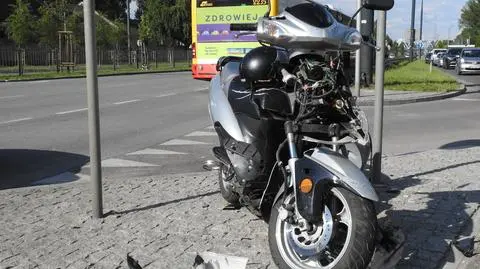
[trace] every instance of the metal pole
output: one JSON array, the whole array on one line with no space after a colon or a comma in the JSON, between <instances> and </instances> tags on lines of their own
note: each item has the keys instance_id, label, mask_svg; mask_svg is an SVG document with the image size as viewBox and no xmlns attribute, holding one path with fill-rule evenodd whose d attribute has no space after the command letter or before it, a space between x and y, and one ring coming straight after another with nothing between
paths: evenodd
<instances>
[{"instance_id":1,"label":"metal pole","mask_svg":"<svg viewBox=\"0 0 480 269\"><path fill-rule=\"evenodd\" d=\"M131 49L130 32L130 0L127 0L127 34L128 58L129 66L131 63Z\"/></svg>"},{"instance_id":2,"label":"metal pole","mask_svg":"<svg viewBox=\"0 0 480 269\"><path fill-rule=\"evenodd\" d=\"M414 0L412 0L411 22L410 43L410 61L413 61L414 43L415 39L415 13L416 1Z\"/></svg>"},{"instance_id":3,"label":"metal pole","mask_svg":"<svg viewBox=\"0 0 480 269\"><path fill-rule=\"evenodd\" d=\"M421 3L421 11L420 26L420 30L419 39L422 40L423 38L423 21L424 5L424 1L422 0Z\"/></svg>"},{"instance_id":4,"label":"metal pole","mask_svg":"<svg viewBox=\"0 0 480 269\"><path fill-rule=\"evenodd\" d=\"M102 189L101 172L101 159L100 136L99 102L98 97L97 65L96 56L96 44L94 18L94 12L95 0L84 0L84 16L85 38L86 64L88 103L88 117L90 154L90 158L93 200L93 218L103 218L103 213Z\"/></svg>"},{"instance_id":5,"label":"metal pole","mask_svg":"<svg viewBox=\"0 0 480 269\"><path fill-rule=\"evenodd\" d=\"M423 41L423 19L424 7L423 2L424 4L423 0L421 1L421 5L420 22L420 27L419 40L422 41ZM420 58L422 57L422 53L423 47L421 47L420 50ZM422 43L423 45L423 42Z\"/></svg>"},{"instance_id":6,"label":"metal pole","mask_svg":"<svg viewBox=\"0 0 480 269\"><path fill-rule=\"evenodd\" d=\"M361 49L356 50L355 63L355 95L356 97L360 97L360 82L361 70L360 72L361 58L360 60L361 55L360 53ZM360 12L357 16L356 21L356 27L359 32L360 32L361 28L361 16ZM360 8L362 4L362 0L357 0L357 9L361 9Z\"/></svg>"},{"instance_id":7,"label":"metal pole","mask_svg":"<svg viewBox=\"0 0 480 269\"><path fill-rule=\"evenodd\" d=\"M374 49L366 45L362 45L360 53L361 57L361 75L365 74L365 79L364 83L367 85L373 84L373 67ZM373 36L374 28L374 10L364 9L361 12L361 34L370 38Z\"/></svg>"},{"instance_id":8,"label":"metal pole","mask_svg":"<svg viewBox=\"0 0 480 269\"><path fill-rule=\"evenodd\" d=\"M383 124L384 93L384 68L386 23L386 11L380 11L378 15L377 30L377 44L380 49L376 54L375 91L375 97L374 129L373 152L373 180L377 183L381 182L382 176L381 168L382 146Z\"/></svg>"}]
</instances>

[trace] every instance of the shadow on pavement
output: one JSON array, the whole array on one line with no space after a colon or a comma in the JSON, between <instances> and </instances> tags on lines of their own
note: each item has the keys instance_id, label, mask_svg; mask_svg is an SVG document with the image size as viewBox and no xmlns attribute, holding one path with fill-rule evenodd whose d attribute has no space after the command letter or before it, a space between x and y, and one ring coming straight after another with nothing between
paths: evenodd
<instances>
[{"instance_id":1,"label":"shadow on pavement","mask_svg":"<svg viewBox=\"0 0 480 269\"><path fill-rule=\"evenodd\" d=\"M480 190L461 190L470 184L459 185L454 191L419 191L413 192L404 190L421 184L427 180L436 180L435 178L429 179L424 176L443 171L473 164L480 163L478 160L448 166L399 178L390 178L384 174L382 184L387 187L377 190L382 203L378 203L378 212L383 211L395 224L399 225L406 237L406 241L403 258L398 265L402 268L410 268L411 262L415 260L415 266L420 262L424 268L441 268L448 262L453 262L450 254L452 250L451 242L460 235L466 236L472 234L472 206L480 204ZM403 194L406 206L396 206L389 202L395 198ZM397 207L410 208L417 206L419 210L397 209ZM420 181L419 177L423 177Z\"/></svg>"},{"instance_id":2,"label":"shadow on pavement","mask_svg":"<svg viewBox=\"0 0 480 269\"><path fill-rule=\"evenodd\" d=\"M54 177L66 172L78 172L82 166L89 162L89 157L84 155L62 152L43 150L19 149L0 149L0 190L5 189L15 188L41 184L54 184L74 181L80 178L70 173L71 176ZM46 180L46 178L51 178Z\"/></svg>"},{"instance_id":3,"label":"shadow on pavement","mask_svg":"<svg viewBox=\"0 0 480 269\"><path fill-rule=\"evenodd\" d=\"M480 146L480 139L474 139L470 140L463 140L457 141L440 146L439 149L453 150L456 149L463 149Z\"/></svg>"},{"instance_id":4,"label":"shadow on pavement","mask_svg":"<svg viewBox=\"0 0 480 269\"><path fill-rule=\"evenodd\" d=\"M121 215L130 213L143 211L152 209L172 204L204 197L215 195L220 193L220 191L212 191L205 193L201 194L177 199L165 202L163 202L143 207L135 208L123 211L113 211L115 210L110 211L105 214L106 216L115 215Z\"/></svg>"}]
</instances>

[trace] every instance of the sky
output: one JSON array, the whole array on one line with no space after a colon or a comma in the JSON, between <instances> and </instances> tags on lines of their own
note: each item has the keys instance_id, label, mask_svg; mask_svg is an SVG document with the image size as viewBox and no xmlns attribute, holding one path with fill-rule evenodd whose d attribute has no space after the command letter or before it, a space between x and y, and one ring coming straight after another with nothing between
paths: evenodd
<instances>
[{"instance_id":1,"label":"sky","mask_svg":"<svg viewBox=\"0 0 480 269\"><path fill-rule=\"evenodd\" d=\"M450 30L450 38L453 39L459 33L458 21L460 17L461 11L467 0L424 0L424 13L423 36L423 40L444 39L448 39ZM387 33L393 40L403 39L411 25L411 20L412 0L395 0L395 5L393 9L387 12ZM332 5L346 14L353 14L356 9L356 0L325 0L324 3ZM420 18L421 0L416 0L415 30L419 32L420 24Z\"/></svg>"},{"instance_id":2,"label":"sky","mask_svg":"<svg viewBox=\"0 0 480 269\"><path fill-rule=\"evenodd\" d=\"M450 35L450 39L454 39L459 32L458 22L462 8L468 0L424 0L424 13L423 36L424 40L448 39ZM411 25L411 20L412 0L395 0L395 7L387 13L387 34L394 40L404 39L408 30ZM325 4L329 4L348 15L353 15L356 9L356 4L357 0L324 0ZM416 0L415 30L419 32L420 24L420 18L421 0ZM134 16L137 7L135 1L131 1L131 15Z\"/></svg>"}]
</instances>

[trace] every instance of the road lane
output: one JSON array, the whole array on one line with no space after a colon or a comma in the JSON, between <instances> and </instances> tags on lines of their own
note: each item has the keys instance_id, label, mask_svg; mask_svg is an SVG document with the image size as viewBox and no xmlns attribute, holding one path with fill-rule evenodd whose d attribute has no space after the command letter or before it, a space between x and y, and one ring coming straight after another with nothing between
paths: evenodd
<instances>
[{"instance_id":1,"label":"road lane","mask_svg":"<svg viewBox=\"0 0 480 269\"><path fill-rule=\"evenodd\" d=\"M0 121L5 121L25 117L25 113L35 115L35 118L48 116L60 112L78 109L82 105L86 106L87 100L85 79L69 79L67 80L53 80L45 83L21 82L0 83L0 97L21 96L21 98L5 99L0 99ZM103 77L99 78L99 96L100 106L122 101L137 99L142 100L151 98L168 93L184 93L207 88L209 82L193 80L188 72L181 72L179 73L156 74L112 77Z\"/></svg>"}]
</instances>

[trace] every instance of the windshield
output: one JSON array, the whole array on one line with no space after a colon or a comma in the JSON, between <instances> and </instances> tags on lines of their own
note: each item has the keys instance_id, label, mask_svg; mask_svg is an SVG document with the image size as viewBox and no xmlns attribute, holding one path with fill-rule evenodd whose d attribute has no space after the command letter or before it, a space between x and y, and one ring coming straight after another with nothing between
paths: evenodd
<instances>
[{"instance_id":1,"label":"windshield","mask_svg":"<svg viewBox=\"0 0 480 269\"><path fill-rule=\"evenodd\" d=\"M309 1L305 0L280 0L279 7L281 13L284 10L288 12L297 18L306 23L316 27L323 28L331 26L334 23L333 18L328 12L324 6L321 2L322 1L314 0Z\"/></svg>"},{"instance_id":2,"label":"windshield","mask_svg":"<svg viewBox=\"0 0 480 269\"><path fill-rule=\"evenodd\" d=\"M462 48L457 48L459 49L449 49L447 53L450 56L455 56L460 54L462 50Z\"/></svg>"},{"instance_id":3,"label":"windshield","mask_svg":"<svg viewBox=\"0 0 480 269\"><path fill-rule=\"evenodd\" d=\"M480 57L480 50L464 50L463 53L463 57Z\"/></svg>"}]
</instances>

